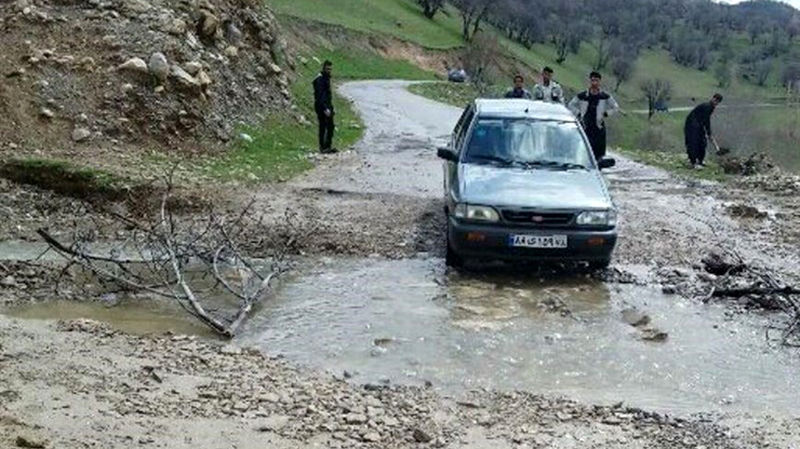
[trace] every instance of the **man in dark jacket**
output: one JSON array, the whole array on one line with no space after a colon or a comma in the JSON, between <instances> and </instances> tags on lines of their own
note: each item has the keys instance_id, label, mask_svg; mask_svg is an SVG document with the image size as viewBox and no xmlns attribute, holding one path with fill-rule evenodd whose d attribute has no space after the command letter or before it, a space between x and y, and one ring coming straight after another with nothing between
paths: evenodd
<instances>
[{"instance_id":1,"label":"man in dark jacket","mask_svg":"<svg viewBox=\"0 0 800 449\"><path fill-rule=\"evenodd\" d=\"M331 75L333 62L326 60L323 64L321 73L313 80L315 111L317 115L319 126L319 145L321 153L332 153L336 152L332 145L335 127L334 122L334 109L332 101Z\"/></svg>"},{"instance_id":2,"label":"man in dark jacket","mask_svg":"<svg viewBox=\"0 0 800 449\"><path fill-rule=\"evenodd\" d=\"M524 88L524 79L521 74L514 77L514 87L505 94L505 98L526 99L531 99L532 97L529 91Z\"/></svg>"},{"instance_id":3,"label":"man in dark jacket","mask_svg":"<svg viewBox=\"0 0 800 449\"><path fill-rule=\"evenodd\" d=\"M704 161L708 139L712 136L710 121L711 116L716 108L721 102L723 98L721 94L715 93L709 102L703 103L697 106L691 111L686 120L684 128L685 139L685 143L690 164L695 168L699 169L705 166Z\"/></svg>"}]
</instances>

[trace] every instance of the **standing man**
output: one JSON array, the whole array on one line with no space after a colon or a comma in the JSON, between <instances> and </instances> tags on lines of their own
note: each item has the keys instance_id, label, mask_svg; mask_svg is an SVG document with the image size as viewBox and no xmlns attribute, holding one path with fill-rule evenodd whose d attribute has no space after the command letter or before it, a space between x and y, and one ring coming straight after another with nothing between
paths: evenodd
<instances>
[{"instance_id":1,"label":"standing man","mask_svg":"<svg viewBox=\"0 0 800 449\"><path fill-rule=\"evenodd\" d=\"M530 92L524 88L524 79L522 75L516 75L514 78L514 87L505 94L505 98L528 99L532 99Z\"/></svg>"},{"instance_id":2,"label":"standing man","mask_svg":"<svg viewBox=\"0 0 800 449\"><path fill-rule=\"evenodd\" d=\"M580 93L569 102L568 108L578 117L589 140L596 160L601 160L606 154L606 134L605 118L619 112L619 105L611 95L601 89L601 83L602 77L600 73L594 71L589 74L590 82L589 89Z\"/></svg>"},{"instance_id":3,"label":"standing man","mask_svg":"<svg viewBox=\"0 0 800 449\"><path fill-rule=\"evenodd\" d=\"M333 63L327 59L323 64L321 73L313 80L315 111L317 115L319 126L319 145L321 153L334 153L338 150L332 148L335 127L334 122L334 109L332 101L331 76Z\"/></svg>"},{"instance_id":4,"label":"standing man","mask_svg":"<svg viewBox=\"0 0 800 449\"><path fill-rule=\"evenodd\" d=\"M704 161L708 139L713 140L710 123L710 119L716 108L722 101L723 97L719 93L715 93L709 102L703 103L695 107L687 117L684 128L685 139L685 143L690 165L697 169L701 169L705 166Z\"/></svg>"},{"instance_id":5,"label":"standing man","mask_svg":"<svg viewBox=\"0 0 800 449\"><path fill-rule=\"evenodd\" d=\"M564 103L563 95L563 91L560 85L556 82L552 80L553 73L553 69L549 67L544 67L541 74L542 82L538 84L534 87L533 98L534 100L538 100L546 102L559 103Z\"/></svg>"}]
</instances>

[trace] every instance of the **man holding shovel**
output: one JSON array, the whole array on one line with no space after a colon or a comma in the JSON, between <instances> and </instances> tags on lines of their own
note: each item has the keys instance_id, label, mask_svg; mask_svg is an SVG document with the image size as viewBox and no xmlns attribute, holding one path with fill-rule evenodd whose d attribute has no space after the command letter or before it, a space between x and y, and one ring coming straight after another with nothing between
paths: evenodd
<instances>
[{"instance_id":1,"label":"man holding shovel","mask_svg":"<svg viewBox=\"0 0 800 449\"><path fill-rule=\"evenodd\" d=\"M696 169L701 169L705 166L704 162L708 140L711 140L718 153L720 149L712 135L710 123L710 119L716 108L722 101L723 97L719 93L715 93L709 102L703 103L697 106L691 111L686 120L684 128L685 142L690 165Z\"/></svg>"}]
</instances>

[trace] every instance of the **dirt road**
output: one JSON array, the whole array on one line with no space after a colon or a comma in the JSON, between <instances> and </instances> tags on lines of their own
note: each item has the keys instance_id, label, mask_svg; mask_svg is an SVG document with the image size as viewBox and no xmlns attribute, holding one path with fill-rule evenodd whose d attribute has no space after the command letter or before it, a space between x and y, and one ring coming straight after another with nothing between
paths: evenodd
<instances>
[{"instance_id":1,"label":"dirt road","mask_svg":"<svg viewBox=\"0 0 800 449\"><path fill-rule=\"evenodd\" d=\"M287 184L268 187L257 193L257 207L280 217L287 208L299 216L302 235L298 250L313 258L311 268L286 281L282 295L258 312L245 336L231 345L182 335L140 336L122 334L96 322L23 320L0 314L0 446L79 448L95 447L310 448L314 447L579 448L795 448L800 446L800 422L790 406L780 413L720 413L715 405L678 418L629 406L628 378L598 384L565 364L551 379L577 378L575 388L555 390L544 384L538 390L515 388L538 364L526 364L527 353L509 361L502 350L509 345L532 352L548 346L547 360L564 361L565 347L641 351L633 363L656 366L661 353L686 354L689 346L677 335L670 347L638 342L619 321L619 279L652 286L648 297L640 297L644 289L623 293L669 325L672 314L687 322L704 311L688 299L677 301L651 292L663 283L688 288L702 282L705 275L696 265L707 250L733 241L739 253L790 278L797 270L797 199L676 179L660 171L624 160L608 175L621 215L619 249L607 283L557 279L547 295L529 282L444 273L442 259L441 167L433 149L451 129L460 111L408 94L403 82L383 81L346 84L341 91L353 100L368 126L364 140L351 152L321 159L318 169ZM406 370L391 357L407 362L418 348L429 351L430 358L411 365L444 373L432 383L360 380L358 372L343 373L340 364ZM773 380L787 396L793 394L791 379L756 367L754 359L740 359L758 375L749 377L720 376L744 368L723 363L719 379L734 379L746 392L773 392ZM688 356L647 375L674 378L677 388L704 394L688 379L706 374L680 368L700 363ZM740 349L738 340L717 332L709 357L726 360ZM272 358L247 347L252 344L272 355L285 343L300 344L306 357ZM593 405L594 396L581 394L581 402L555 398L552 394L606 388L601 405ZM510 388L484 384L476 373L489 370L499 376L515 375ZM295 317L271 331L283 334L263 344L264 328L289 315ZM402 338L409 329L423 329L429 345ZM735 205L748 205L767 214L740 218ZM339 348L357 347L365 342L372 348L351 358ZM445 387L439 384L463 374L476 382ZM381 328L380 323L395 325L393 337L362 331ZM538 320L544 320L553 332L533 338ZM619 333L593 334L603 322L620 329ZM19 290L3 287L2 294L12 302ZM445 369L455 357L466 370ZM721 327L730 315L716 308ZM698 343L708 328L693 328ZM364 290L363 284L381 285L380 291ZM426 320L441 317L446 327ZM757 338L744 341L751 350ZM756 332L749 324L740 333Z\"/></svg>"}]
</instances>

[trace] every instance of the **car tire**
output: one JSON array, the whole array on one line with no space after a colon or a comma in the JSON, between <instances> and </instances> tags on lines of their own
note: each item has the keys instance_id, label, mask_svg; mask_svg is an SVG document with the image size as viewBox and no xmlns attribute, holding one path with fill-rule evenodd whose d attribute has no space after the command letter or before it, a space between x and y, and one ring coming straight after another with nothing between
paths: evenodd
<instances>
[{"instance_id":1,"label":"car tire","mask_svg":"<svg viewBox=\"0 0 800 449\"><path fill-rule=\"evenodd\" d=\"M605 269L609 267L611 263L611 259L601 259L603 260L598 260L590 261L589 264L589 269L592 271L596 271Z\"/></svg>"},{"instance_id":2,"label":"car tire","mask_svg":"<svg viewBox=\"0 0 800 449\"><path fill-rule=\"evenodd\" d=\"M461 268L464 263L463 258L454 251L451 246L449 237L450 233L450 225L448 224L446 228L446 251L445 260L446 266L456 268Z\"/></svg>"}]
</instances>

